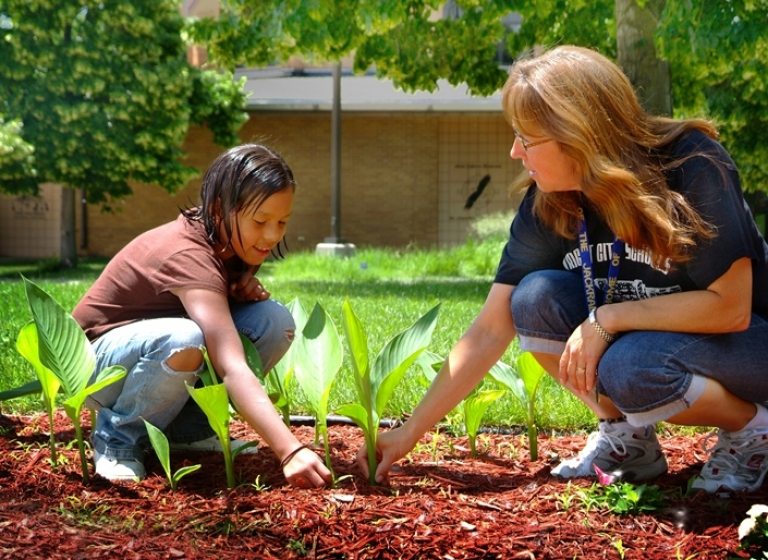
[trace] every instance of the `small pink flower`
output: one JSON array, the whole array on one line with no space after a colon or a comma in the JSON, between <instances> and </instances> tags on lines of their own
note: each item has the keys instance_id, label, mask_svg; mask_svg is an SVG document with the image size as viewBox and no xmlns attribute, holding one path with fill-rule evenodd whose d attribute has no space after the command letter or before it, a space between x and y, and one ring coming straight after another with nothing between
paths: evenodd
<instances>
[{"instance_id":1,"label":"small pink flower","mask_svg":"<svg viewBox=\"0 0 768 560\"><path fill-rule=\"evenodd\" d=\"M618 475L606 473L595 464L593 464L593 468L596 474L598 482L602 485L608 485L612 484L620 478Z\"/></svg>"}]
</instances>

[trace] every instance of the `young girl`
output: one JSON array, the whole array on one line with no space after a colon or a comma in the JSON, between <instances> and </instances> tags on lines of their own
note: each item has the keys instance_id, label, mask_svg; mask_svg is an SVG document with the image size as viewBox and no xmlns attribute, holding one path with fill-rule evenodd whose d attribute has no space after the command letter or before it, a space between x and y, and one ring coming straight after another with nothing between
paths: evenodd
<instances>
[{"instance_id":1,"label":"young girl","mask_svg":"<svg viewBox=\"0 0 768 560\"><path fill-rule=\"evenodd\" d=\"M565 478L595 475L594 467L631 480L649 480L666 471L667 465L653 427L658 421L718 428L718 442L692 487L705 491L754 491L761 486L768 468L768 412L762 403L768 400L765 349L768 345L768 249L743 199L737 170L708 122L654 117L643 111L627 78L610 60L588 49L564 46L515 64L503 92L504 113L516 134L510 156L523 162L526 195L513 222L494 282L479 316L452 350L436 380L409 420L400 428L380 434L378 480L385 480L392 463L401 457L482 379L517 334L521 349L531 351L552 376L585 401L600 421L581 454L556 466L552 473ZM359 454L361 470L366 471L365 448Z\"/></svg>"},{"instance_id":2,"label":"young girl","mask_svg":"<svg viewBox=\"0 0 768 560\"><path fill-rule=\"evenodd\" d=\"M295 486L316 487L330 481L330 472L315 453L303 447L284 424L245 359L238 332L250 337L259 351L265 371L272 367L290 347L295 329L291 314L271 298L253 274L282 240L292 209L295 185L291 170L279 155L262 145L241 145L219 156L207 171L202 182L200 206L182 212L176 220L139 235L115 256L72 313L92 341L97 357L96 372L116 363L128 369L124 380L93 395L91 404L99 410L92 436L96 473L110 480L138 480L146 476L143 462L147 436L143 419L166 431L173 446L188 449L217 449L204 415L189 397L185 384L194 384L205 364L201 350L204 345L239 414L258 432L281 461L286 479Z\"/></svg>"}]
</instances>

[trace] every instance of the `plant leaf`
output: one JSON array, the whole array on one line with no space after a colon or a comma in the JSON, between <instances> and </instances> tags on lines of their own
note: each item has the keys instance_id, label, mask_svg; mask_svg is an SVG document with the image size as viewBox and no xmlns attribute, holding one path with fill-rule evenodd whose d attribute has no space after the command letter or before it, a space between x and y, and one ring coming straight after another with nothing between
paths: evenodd
<instances>
[{"instance_id":1,"label":"plant leaf","mask_svg":"<svg viewBox=\"0 0 768 560\"><path fill-rule=\"evenodd\" d=\"M147 431L150 443L165 473L168 481L172 488L175 486L170 464L170 446L166 435L158 428L146 420L142 418Z\"/></svg>"},{"instance_id":2,"label":"plant leaf","mask_svg":"<svg viewBox=\"0 0 768 560\"><path fill-rule=\"evenodd\" d=\"M96 360L95 354L83 330L70 314L65 311L53 298L33 282L23 277L29 306L35 323L37 327L40 362L52 371L61 382L65 395L71 396L76 394L85 387L95 368Z\"/></svg>"},{"instance_id":3,"label":"plant leaf","mask_svg":"<svg viewBox=\"0 0 768 560\"><path fill-rule=\"evenodd\" d=\"M38 391L42 391L44 399L47 403L53 403L61 385L60 381L52 371L40 362L37 328L34 322L28 322L19 332L16 343L16 347L19 353L34 367L39 381L38 386ZM29 386L29 383L23 387Z\"/></svg>"},{"instance_id":4,"label":"plant leaf","mask_svg":"<svg viewBox=\"0 0 768 560\"><path fill-rule=\"evenodd\" d=\"M353 310L349 301L345 300L342 306L343 327L349 347L355 374L354 378L360 402L365 409L370 409L372 400L371 381L369 367L369 353L367 343L367 337L363 325Z\"/></svg>"},{"instance_id":5,"label":"plant leaf","mask_svg":"<svg viewBox=\"0 0 768 560\"><path fill-rule=\"evenodd\" d=\"M416 360L421 352L429 345L436 324L440 303L431 309L420 318L410 327L396 336L387 343L376 358L371 371L371 383L374 408L379 414L383 411L395 388L407 370Z\"/></svg>"},{"instance_id":6,"label":"plant leaf","mask_svg":"<svg viewBox=\"0 0 768 560\"><path fill-rule=\"evenodd\" d=\"M483 416L491 404L504 395L506 391L499 389L489 390L480 391L465 399L464 404L465 425L468 435L473 437L477 435L481 422Z\"/></svg>"},{"instance_id":7,"label":"plant leaf","mask_svg":"<svg viewBox=\"0 0 768 560\"><path fill-rule=\"evenodd\" d=\"M191 386L187 383L187 390L193 399L205 414L211 427L222 442L229 442L229 421L230 419L228 394L224 385L219 384L197 388Z\"/></svg>"},{"instance_id":8,"label":"plant leaf","mask_svg":"<svg viewBox=\"0 0 768 560\"><path fill-rule=\"evenodd\" d=\"M94 383L88 385L64 401L65 408L69 407L74 414L79 414L88 396L100 390L105 387L122 379L127 375L127 370L122 366L118 365L114 365L106 368L99 372Z\"/></svg>"},{"instance_id":9,"label":"plant leaf","mask_svg":"<svg viewBox=\"0 0 768 560\"><path fill-rule=\"evenodd\" d=\"M524 382L513 368L504 362L499 361L493 365L488 374L499 383L508 388L525 407L528 402L528 394Z\"/></svg>"},{"instance_id":10,"label":"plant leaf","mask_svg":"<svg viewBox=\"0 0 768 560\"><path fill-rule=\"evenodd\" d=\"M316 414L326 416L328 398L330 387L342 364L343 351L339 335L333 322L320 305L316 304L303 329L301 337L295 342L294 355L294 369L295 377Z\"/></svg>"},{"instance_id":11,"label":"plant leaf","mask_svg":"<svg viewBox=\"0 0 768 560\"><path fill-rule=\"evenodd\" d=\"M350 403L340 406L337 410L338 414L349 417L351 419L367 434L370 432L371 428L368 424L368 414L366 408L358 403Z\"/></svg>"},{"instance_id":12,"label":"plant leaf","mask_svg":"<svg viewBox=\"0 0 768 560\"><path fill-rule=\"evenodd\" d=\"M522 352L517 359L517 366L519 374L524 383L527 393L532 401L535 395L539 383L546 373L546 371L535 358L531 352Z\"/></svg>"}]
</instances>

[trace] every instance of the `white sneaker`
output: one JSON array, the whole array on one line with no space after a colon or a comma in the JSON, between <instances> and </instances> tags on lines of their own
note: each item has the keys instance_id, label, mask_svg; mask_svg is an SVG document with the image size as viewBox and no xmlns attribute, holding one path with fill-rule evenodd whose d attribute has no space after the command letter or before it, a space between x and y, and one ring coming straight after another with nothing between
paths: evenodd
<instances>
[{"instance_id":1,"label":"white sneaker","mask_svg":"<svg viewBox=\"0 0 768 560\"><path fill-rule=\"evenodd\" d=\"M635 428L625 421L615 422L600 421L598 432L593 432L588 438L585 446L576 457L563 461L550 471L553 475L564 478L592 477L596 475L594 468L595 464L603 472L618 479L633 482L651 480L667 471L667 463L652 425L640 430Z\"/></svg>"},{"instance_id":2,"label":"white sneaker","mask_svg":"<svg viewBox=\"0 0 768 560\"><path fill-rule=\"evenodd\" d=\"M95 473L111 481L141 481L146 475L145 467L140 461L132 460L121 460L105 456L94 450Z\"/></svg>"},{"instance_id":3,"label":"white sneaker","mask_svg":"<svg viewBox=\"0 0 768 560\"><path fill-rule=\"evenodd\" d=\"M768 427L749 430L742 430L738 432L728 432L724 430L717 430L718 441L711 452L709 459L691 485L692 489L715 493L719 491L742 492L754 492L762 486L765 476L768 471Z\"/></svg>"},{"instance_id":4,"label":"white sneaker","mask_svg":"<svg viewBox=\"0 0 768 560\"><path fill-rule=\"evenodd\" d=\"M191 442L170 442L170 449L173 451L202 452L217 452L222 453L223 449L218 436L214 435L202 440ZM244 447L246 447L237 453L255 453L259 450L256 442L250 442L243 440L231 439L230 442L232 452Z\"/></svg>"}]
</instances>

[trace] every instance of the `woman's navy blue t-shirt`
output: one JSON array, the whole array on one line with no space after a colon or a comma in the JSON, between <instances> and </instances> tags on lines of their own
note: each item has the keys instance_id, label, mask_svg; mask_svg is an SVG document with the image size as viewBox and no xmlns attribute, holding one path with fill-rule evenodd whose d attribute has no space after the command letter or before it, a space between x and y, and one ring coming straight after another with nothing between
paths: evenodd
<instances>
[{"instance_id":1,"label":"woman's navy blue t-shirt","mask_svg":"<svg viewBox=\"0 0 768 560\"><path fill-rule=\"evenodd\" d=\"M688 262L655 267L648 252L627 245L622 256L618 280L614 294L614 301L638 300L663 294L704 289L726 272L736 259L750 257L753 268L753 311L768 317L768 246L762 236L744 199L736 166L728 154L720 144L698 130L683 135L670 149L669 161L681 160L682 164L666 173L669 188L683 195L695 210L714 228L715 235L712 239L699 240ZM581 263L577 239L567 239L556 234L542 224L533 214L533 197L536 187L535 183L528 190L510 227L510 238L503 250L494 282L515 285L530 272L545 269L571 270L579 274ZM594 271L595 283L599 291L605 289L614 235L592 207L584 207Z\"/></svg>"}]
</instances>

